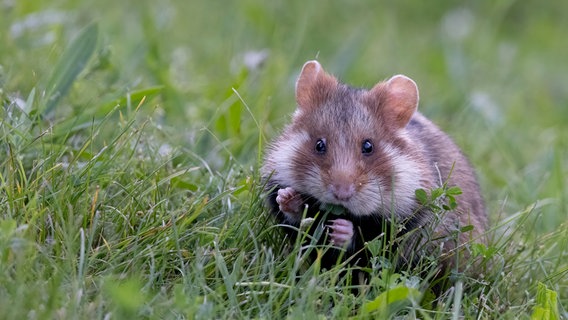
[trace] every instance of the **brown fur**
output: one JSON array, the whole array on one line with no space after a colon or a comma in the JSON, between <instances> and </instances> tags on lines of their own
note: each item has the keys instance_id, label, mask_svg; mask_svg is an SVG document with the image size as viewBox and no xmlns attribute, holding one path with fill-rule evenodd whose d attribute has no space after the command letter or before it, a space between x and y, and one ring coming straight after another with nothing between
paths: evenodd
<instances>
[{"instance_id":1,"label":"brown fur","mask_svg":"<svg viewBox=\"0 0 568 320\"><path fill-rule=\"evenodd\" d=\"M354 234L348 252L351 254L360 250L364 243L379 235L385 223L409 222L407 229L432 227L438 236L448 236L459 227L474 225L473 231L460 234L458 243L465 243L473 239L480 242L486 229L487 220L484 205L474 171L466 158L452 140L430 121L416 111L418 102L418 91L414 82L405 76L395 76L369 90L356 89L340 83L332 76L327 74L316 60L305 64L296 86L296 98L298 105L291 124L286 127L281 135L268 147L262 172L270 192L268 201L280 222L298 226L301 218L297 213L300 209L287 212L281 212L276 198L278 190L291 186L302 200L296 202L308 205L308 215L316 216L321 203L340 205L348 209L341 218L353 222ZM435 224L436 218L427 208L422 208L413 195L418 187L428 190L441 186L447 179L448 186L459 186L464 193L457 197L457 210L448 212L439 224ZM450 256L455 246L454 241L440 241L430 246L443 246L443 256ZM325 139L326 153L317 153L313 147L319 139ZM362 144L369 140L373 147L372 152L362 155ZM445 267L451 267L451 260L442 257ZM361 258L363 264L368 263L367 259ZM392 221L393 214L397 221Z\"/></svg>"}]
</instances>

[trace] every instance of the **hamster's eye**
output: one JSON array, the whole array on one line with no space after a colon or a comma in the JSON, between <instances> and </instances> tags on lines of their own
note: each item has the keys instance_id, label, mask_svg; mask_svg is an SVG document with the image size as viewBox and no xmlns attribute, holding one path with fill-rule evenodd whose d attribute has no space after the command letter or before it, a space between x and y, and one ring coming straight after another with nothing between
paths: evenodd
<instances>
[{"instance_id":1,"label":"hamster's eye","mask_svg":"<svg viewBox=\"0 0 568 320\"><path fill-rule=\"evenodd\" d=\"M324 154L326 151L326 140L324 139L318 139L316 142L315 147L315 151L320 154Z\"/></svg>"},{"instance_id":2,"label":"hamster's eye","mask_svg":"<svg viewBox=\"0 0 568 320\"><path fill-rule=\"evenodd\" d=\"M372 142L368 139L367 139L363 141L362 146L362 153L365 155L370 155L373 151L373 146Z\"/></svg>"}]
</instances>

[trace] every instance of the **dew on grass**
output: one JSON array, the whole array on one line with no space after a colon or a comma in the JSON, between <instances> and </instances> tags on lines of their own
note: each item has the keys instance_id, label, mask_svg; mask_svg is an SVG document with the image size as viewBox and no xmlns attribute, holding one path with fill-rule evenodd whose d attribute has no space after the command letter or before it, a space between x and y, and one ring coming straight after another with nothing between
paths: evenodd
<instances>
[{"instance_id":1,"label":"dew on grass","mask_svg":"<svg viewBox=\"0 0 568 320\"><path fill-rule=\"evenodd\" d=\"M475 21L475 17L469 9L463 8L460 8L450 11L444 15L441 26L442 32L446 35L451 39L455 41L459 41L464 39L471 34L474 27Z\"/></svg>"},{"instance_id":2,"label":"dew on grass","mask_svg":"<svg viewBox=\"0 0 568 320\"><path fill-rule=\"evenodd\" d=\"M62 24L68 20L68 16L69 14L63 11L51 9L32 13L17 21L10 26L9 34L12 38L17 39L24 36L30 32L35 34L33 44L37 46L47 45L53 43L56 39L56 35L54 31L49 28L55 25Z\"/></svg>"},{"instance_id":3,"label":"dew on grass","mask_svg":"<svg viewBox=\"0 0 568 320\"><path fill-rule=\"evenodd\" d=\"M260 69L266 60L269 56L269 50L267 49L263 49L261 50L253 50L245 52L243 56L243 62L246 68L250 70L256 70Z\"/></svg>"},{"instance_id":4,"label":"dew on grass","mask_svg":"<svg viewBox=\"0 0 568 320\"><path fill-rule=\"evenodd\" d=\"M489 93L482 91L472 91L469 98L472 108L478 112L490 123L495 125L499 125L503 123L503 116L501 112L502 108L498 104L491 96Z\"/></svg>"}]
</instances>

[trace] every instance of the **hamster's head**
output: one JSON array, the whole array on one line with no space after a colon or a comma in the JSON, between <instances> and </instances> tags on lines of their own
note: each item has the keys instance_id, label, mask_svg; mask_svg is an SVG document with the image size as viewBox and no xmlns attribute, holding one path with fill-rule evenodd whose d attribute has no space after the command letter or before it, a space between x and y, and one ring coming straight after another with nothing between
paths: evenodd
<instances>
[{"instance_id":1,"label":"hamster's head","mask_svg":"<svg viewBox=\"0 0 568 320\"><path fill-rule=\"evenodd\" d=\"M317 61L309 61L304 65L296 85L297 109L293 116L292 122L269 148L266 167L277 184L292 187L298 192L316 199L321 203L344 206L352 215L359 216L379 214L389 218L393 211L399 214L410 213L415 206L415 190L423 187L422 179L424 166L415 145L405 128L416 111L418 102L418 92L416 84L406 76L398 75L379 83L369 90L351 88L325 72Z\"/></svg>"}]
</instances>

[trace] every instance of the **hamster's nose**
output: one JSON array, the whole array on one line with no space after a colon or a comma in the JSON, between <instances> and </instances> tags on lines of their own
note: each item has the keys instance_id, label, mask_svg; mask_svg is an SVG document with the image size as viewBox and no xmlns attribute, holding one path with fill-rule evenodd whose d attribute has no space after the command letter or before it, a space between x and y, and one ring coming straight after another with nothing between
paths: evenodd
<instances>
[{"instance_id":1,"label":"hamster's nose","mask_svg":"<svg viewBox=\"0 0 568 320\"><path fill-rule=\"evenodd\" d=\"M355 193L355 188L354 184L350 183L348 184L332 184L330 187L330 191L337 200L342 201L348 201Z\"/></svg>"}]
</instances>

